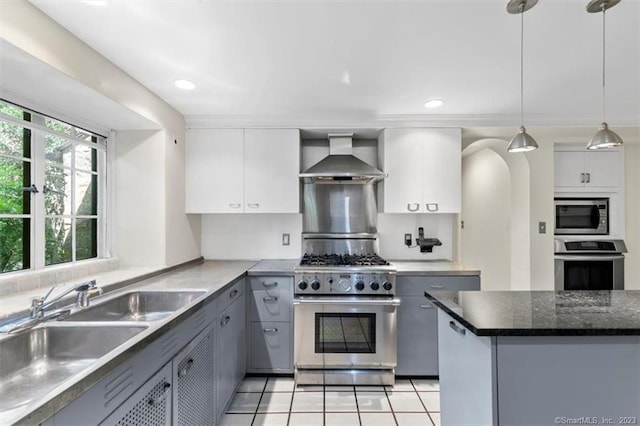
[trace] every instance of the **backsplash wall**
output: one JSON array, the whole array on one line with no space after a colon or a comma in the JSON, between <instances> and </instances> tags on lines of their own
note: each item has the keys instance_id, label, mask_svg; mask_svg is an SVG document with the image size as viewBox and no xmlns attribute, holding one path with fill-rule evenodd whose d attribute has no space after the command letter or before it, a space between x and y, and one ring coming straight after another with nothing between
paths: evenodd
<instances>
[{"instance_id":1,"label":"backsplash wall","mask_svg":"<svg viewBox=\"0 0 640 426\"><path fill-rule=\"evenodd\" d=\"M300 258L301 251L302 214L217 214L215 215L202 215L202 256L206 259L283 259ZM380 256L390 260L414 260L453 259L454 247L454 236L453 228L456 222L456 215L450 214L426 215L378 214L378 228L380 244ZM440 239L444 245L433 248L433 253L420 253L419 248L409 248L405 246L403 238L405 233L411 233L414 243L420 226L424 227L425 237L434 237ZM290 246L282 246L282 233L290 233Z\"/></svg>"}]
</instances>

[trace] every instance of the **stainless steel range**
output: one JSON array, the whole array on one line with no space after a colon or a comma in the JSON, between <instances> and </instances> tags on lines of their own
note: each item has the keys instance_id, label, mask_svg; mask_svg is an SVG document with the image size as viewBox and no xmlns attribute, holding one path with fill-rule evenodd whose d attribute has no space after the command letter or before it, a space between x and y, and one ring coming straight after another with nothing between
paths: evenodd
<instances>
[{"instance_id":1,"label":"stainless steel range","mask_svg":"<svg viewBox=\"0 0 640 426\"><path fill-rule=\"evenodd\" d=\"M303 212L302 259L295 271L294 322L294 359L296 380L298 384L394 385L397 354L396 319L399 300L395 298L395 269L378 255L377 218L374 183L386 175L353 155L351 134L329 135L329 155L300 175L304 179L303 194Z\"/></svg>"},{"instance_id":2,"label":"stainless steel range","mask_svg":"<svg viewBox=\"0 0 640 426\"><path fill-rule=\"evenodd\" d=\"M396 314L400 301L394 297L395 289L396 271L388 262L376 254L377 242L375 235L366 236L313 234L303 236L303 245L307 250L295 271L294 324L294 354L296 381L300 384L371 385L394 385L397 360Z\"/></svg>"}]
</instances>

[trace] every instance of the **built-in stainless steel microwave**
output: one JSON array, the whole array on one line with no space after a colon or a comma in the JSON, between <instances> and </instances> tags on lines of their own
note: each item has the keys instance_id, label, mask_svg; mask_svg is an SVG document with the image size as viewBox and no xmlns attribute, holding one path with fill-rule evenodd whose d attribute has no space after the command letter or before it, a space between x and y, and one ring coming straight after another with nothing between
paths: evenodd
<instances>
[{"instance_id":1,"label":"built-in stainless steel microwave","mask_svg":"<svg viewBox=\"0 0 640 426\"><path fill-rule=\"evenodd\" d=\"M555 198L555 235L609 235L609 198Z\"/></svg>"}]
</instances>

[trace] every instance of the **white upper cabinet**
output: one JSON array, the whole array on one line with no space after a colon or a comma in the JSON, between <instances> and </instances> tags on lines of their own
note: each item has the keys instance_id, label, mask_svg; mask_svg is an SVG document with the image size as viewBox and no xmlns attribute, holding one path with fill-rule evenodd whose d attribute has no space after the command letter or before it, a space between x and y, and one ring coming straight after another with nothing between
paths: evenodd
<instances>
[{"instance_id":1,"label":"white upper cabinet","mask_svg":"<svg viewBox=\"0 0 640 426\"><path fill-rule=\"evenodd\" d=\"M227 213L242 212L244 203L243 195L244 181L244 131L240 129L190 129L187 133L185 160L186 180L186 213Z\"/></svg>"},{"instance_id":2,"label":"white upper cabinet","mask_svg":"<svg viewBox=\"0 0 640 426\"><path fill-rule=\"evenodd\" d=\"M383 169L388 175L383 184L383 213L459 213L461 209L461 130L433 128L423 129L410 128L402 129L384 129L381 147L381 161Z\"/></svg>"},{"instance_id":3,"label":"white upper cabinet","mask_svg":"<svg viewBox=\"0 0 640 426\"><path fill-rule=\"evenodd\" d=\"M556 150L554 154L554 175L556 191L573 191L577 190L594 191L610 190L619 187L621 183L623 166L623 154L621 150L607 151Z\"/></svg>"},{"instance_id":4,"label":"white upper cabinet","mask_svg":"<svg viewBox=\"0 0 640 426\"><path fill-rule=\"evenodd\" d=\"M186 156L186 213L299 213L299 160L300 154L299 129L190 129L187 133Z\"/></svg>"},{"instance_id":5,"label":"white upper cabinet","mask_svg":"<svg viewBox=\"0 0 640 426\"><path fill-rule=\"evenodd\" d=\"M298 213L300 209L299 203L300 181L298 177L300 160L300 140L299 129L245 129L245 155L244 159L245 175L244 200L246 213Z\"/></svg>"}]
</instances>

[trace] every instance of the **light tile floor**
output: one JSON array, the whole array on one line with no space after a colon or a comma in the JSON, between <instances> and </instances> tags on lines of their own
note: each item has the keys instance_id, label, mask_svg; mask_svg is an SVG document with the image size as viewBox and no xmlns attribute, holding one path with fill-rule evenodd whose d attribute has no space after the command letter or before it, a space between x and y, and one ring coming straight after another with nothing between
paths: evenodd
<instances>
[{"instance_id":1,"label":"light tile floor","mask_svg":"<svg viewBox=\"0 0 640 426\"><path fill-rule=\"evenodd\" d=\"M371 425L390 426L440 426L439 384L437 380L423 379L397 380L395 386L297 386L292 378L284 377L247 377L240 385L222 421L222 426L367 426Z\"/></svg>"}]
</instances>

